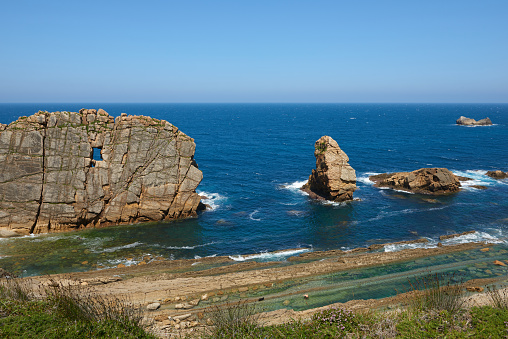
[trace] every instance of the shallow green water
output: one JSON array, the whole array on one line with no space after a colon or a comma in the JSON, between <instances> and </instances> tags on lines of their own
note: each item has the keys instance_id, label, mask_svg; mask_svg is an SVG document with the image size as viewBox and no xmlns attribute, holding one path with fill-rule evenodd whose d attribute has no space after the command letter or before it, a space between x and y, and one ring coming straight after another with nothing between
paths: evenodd
<instances>
[{"instance_id":1,"label":"shallow green water","mask_svg":"<svg viewBox=\"0 0 508 339\"><path fill-rule=\"evenodd\" d=\"M221 303L226 300L231 301L249 298L265 298L257 304L265 311L269 311L284 308L290 308L298 311L328 305L332 303L363 299L378 299L397 295L397 294L410 291L409 280L435 273L442 274L453 283L459 283L474 279L496 278L500 283L508 279L508 267L494 265L494 260L508 260L508 251L505 245L497 245L490 248L489 252L482 252L480 248L472 250L441 255L403 262L328 274L278 283L269 288L263 288L242 293L238 292L232 293L201 303L199 307L206 307L216 302ZM309 299L303 298L303 294L309 294Z\"/></svg>"}]
</instances>

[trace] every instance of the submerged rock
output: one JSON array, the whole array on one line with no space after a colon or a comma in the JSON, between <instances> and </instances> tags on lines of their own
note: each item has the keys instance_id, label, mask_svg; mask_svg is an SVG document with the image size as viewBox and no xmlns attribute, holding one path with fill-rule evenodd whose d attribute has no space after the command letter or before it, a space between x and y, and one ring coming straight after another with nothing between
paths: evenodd
<instances>
[{"instance_id":1,"label":"submerged rock","mask_svg":"<svg viewBox=\"0 0 508 339\"><path fill-rule=\"evenodd\" d=\"M353 199L353 192L357 189L356 184L356 176L355 171L348 163L349 159L345 152L343 152L335 140L328 136L322 136L315 144L316 169L313 169L308 181L301 189L308 193L313 198L330 200L339 202Z\"/></svg>"},{"instance_id":2,"label":"submerged rock","mask_svg":"<svg viewBox=\"0 0 508 339\"><path fill-rule=\"evenodd\" d=\"M508 178L508 172L504 172L500 170L497 170L493 171L489 171L485 174L488 176L495 179L503 179Z\"/></svg>"},{"instance_id":3,"label":"submerged rock","mask_svg":"<svg viewBox=\"0 0 508 339\"><path fill-rule=\"evenodd\" d=\"M369 179L374 182L376 187L387 187L415 193L438 195L456 192L460 189L461 184L457 177L452 172L445 168L423 168L412 172L407 172L387 173L378 175L370 176Z\"/></svg>"},{"instance_id":4,"label":"submerged rock","mask_svg":"<svg viewBox=\"0 0 508 339\"><path fill-rule=\"evenodd\" d=\"M475 125L482 126L492 125L492 123L490 119L488 117L477 121L474 119L469 118L462 116L458 119L457 118L456 124L460 125L464 125L475 126Z\"/></svg>"},{"instance_id":5,"label":"submerged rock","mask_svg":"<svg viewBox=\"0 0 508 339\"><path fill-rule=\"evenodd\" d=\"M23 117L0 129L0 226L22 234L61 231L86 227L138 222L166 220L196 215L201 198L195 191L203 176L194 159L195 141L166 121L143 116L129 116L124 113L115 119L102 109L83 109L78 112L39 112L29 117ZM96 158L100 152L101 159Z\"/></svg>"}]
</instances>

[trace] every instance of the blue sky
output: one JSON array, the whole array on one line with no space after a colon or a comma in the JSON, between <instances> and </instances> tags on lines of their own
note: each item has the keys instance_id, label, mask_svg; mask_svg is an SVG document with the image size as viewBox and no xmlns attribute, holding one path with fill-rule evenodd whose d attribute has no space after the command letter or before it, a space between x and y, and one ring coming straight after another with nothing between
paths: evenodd
<instances>
[{"instance_id":1,"label":"blue sky","mask_svg":"<svg viewBox=\"0 0 508 339\"><path fill-rule=\"evenodd\" d=\"M0 13L0 102L508 102L508 0L351 1L247 0L129 1L47 1L3 0Z\"/></svg>"}]
</instances>

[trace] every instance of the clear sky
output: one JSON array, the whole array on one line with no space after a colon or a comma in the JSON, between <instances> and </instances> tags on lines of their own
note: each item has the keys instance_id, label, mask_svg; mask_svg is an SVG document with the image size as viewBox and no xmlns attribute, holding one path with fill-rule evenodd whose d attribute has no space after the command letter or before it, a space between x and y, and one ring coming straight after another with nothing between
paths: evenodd
<instances>
[{"instance_id":1,"label":"clear sky","mask_svg":"<svg viewBox=\"0 0 508 339\"><path fill-rule=\"evenodd\" d=\"M508 0L373 0L353 1L245 0L113 1L109 0L53 1L0 0L0 102L454 102L508 102Z\"/></svg>"}]
</instances>

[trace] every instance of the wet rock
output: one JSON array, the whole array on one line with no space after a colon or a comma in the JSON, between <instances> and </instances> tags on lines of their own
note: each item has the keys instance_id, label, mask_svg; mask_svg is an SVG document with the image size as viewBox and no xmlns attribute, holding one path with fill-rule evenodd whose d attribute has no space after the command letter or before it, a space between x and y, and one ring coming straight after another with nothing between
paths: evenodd
<instances>
[{"instance_id":1,"label":"wet rock","mask_svg":"<svg viewBox=\"0 0 508 339\"><path fill-rule=\"evenodd\" d=\"M311 198L320 200L324 199L338 202L352 200L353 198L353 192L357 189L356 184L356 176L355 171L348 163L349 159L345 152L341 150L337 142L329 136L322 136L315 144L316 169L313 169L308 181L301 189L309 194Z\"/></svg>"},{"instance_id":2,"label":"wet rock","mask_svg":"<svg viewBox=\"0 0 508 339\"><path fill-rule=\"evenodd\" d=\"M504 179L508 178L508 172L504 172L500 170L497 170L493 171L489 171L485 174L488 176L495 179Z\"/></svg>"},{"instance_id":3,"label":"wet rock","mask_svg":"<svg viewBox=\"0 0 508 339\"><path fill-rule=\"evenodd\" d=\"M123 115L115 119L103 110L83 109L78 112L39 112L29 117L23 117L0 129L0 227L22 234L66 231L79 228L103 226L127 223L176 219L195 215L200 199L195 190L203 177L194 159L195 141L166 121L143 116L131 116ZM94 149L99 150L103 159L99 160L93 158Z\"/></svg>"},{"instance_id":4,"label":"wet rock","mask_svg":"<svg viewBox=\"0 0 508 339\"><path fill-rule=\"evenodd\" d=\"M387 173L378 175L370 176L369 179L374 182L376 187L387 187L391 188L415 193L437 195L447 194L459 191L461 185L460 182L454 174L445 168L424 168L411 172L407 172Z\"/></svg>"},{"instance_id":5,"label":"wet rock","mask_svg":"<svg viewBox=\"0 0 508 339\"><path fill-rule=\"evenodd\" d=\"M474 119L461 116L460 118L456 120L456 124L460 125L475 126L477 125L480 126L492 125L492 122L488 117L477 121Z\"/></svg>"},{"instance_id":6,"label":"wet rock","mask_svg":"<svg viewBox=\"0 0 508 339\"><path fill-rule=\"evenodd\" d=\"M10 230L4 229L0 229L0 238L5 238L18 237L22 235L18 233ZM0 210L0 216L2 212Z\"/></svg>"},{"instance_id":7,"label":"wet rock","mask_svg":"<svg viewBox=\"0 0 508 339\"><path fill-rule=\"evenodd\" d=\"M477 232L473 230L474 231L468 231L460 233L445 235L440 236L439 238L440 240L444 240L461 236L471 234L473 234Z\"/></svg>"}]
</instances>

